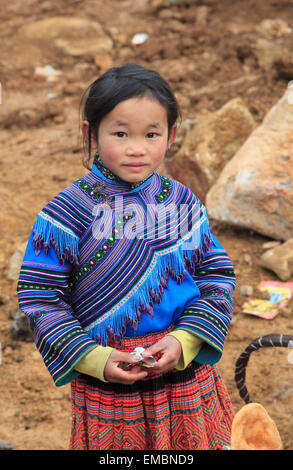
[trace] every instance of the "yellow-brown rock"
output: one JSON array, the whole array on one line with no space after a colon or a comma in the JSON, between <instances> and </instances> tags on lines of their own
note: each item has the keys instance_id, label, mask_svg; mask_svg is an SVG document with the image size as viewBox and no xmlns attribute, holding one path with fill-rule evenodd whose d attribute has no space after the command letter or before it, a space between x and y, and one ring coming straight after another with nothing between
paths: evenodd
<instances>
[{"instance_id":1,"label":"yellow-brown rock","mask_svg":"<svg viewBox=\"0 0 293 470\"><path fill-rule=\"evenodd\" d=\"M293 237L293 107L289 99L290 89L288 89L266 116L261 125L256 128L223 170L219 178L207 194L206 203L210 217L216 220L253 230L271 238L284 241Z\"/></svg>"},{"instance_id":2,"label":"yellow-brown rock","mask_svg":"<svg viewBox=\"0 0 293 470\"><path fill-rule=\"evenodd\" d=\"M220 109L215 112L210 112L201 116L193 122L193 128L187 132L182 145L178 152L171 158L167 162L168 168L172 176L176 179L190 187L197 196L204 202L206 193L216 180L225 166L238 150L247 138L256 127L254 119L240 98L236 98L228 102Z\"/></svg>"}]
</instances>

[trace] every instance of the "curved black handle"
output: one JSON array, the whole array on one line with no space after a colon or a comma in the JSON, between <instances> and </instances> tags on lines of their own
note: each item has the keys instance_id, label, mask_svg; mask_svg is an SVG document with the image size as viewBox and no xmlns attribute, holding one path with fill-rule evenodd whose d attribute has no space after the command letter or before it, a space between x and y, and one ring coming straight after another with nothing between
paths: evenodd
<instances>
[{"instance_id":1,"label":"curved black handle","mask_svg":"<svg viewBox=\"0 0 293 470\"><path fill-rule=\"evenodd\" d=\"M291 340L293 346L293 335L288 335L278 334L272 333L267 335L261 336L253 340L241 354L236 362L235 371L235 376L234 376L239 393L241 398L247 403L251 403L250 397L245 383L246 369L249 359L251 353L257 350L262 347L288 347Z\"/></svg>"}]
</instances>

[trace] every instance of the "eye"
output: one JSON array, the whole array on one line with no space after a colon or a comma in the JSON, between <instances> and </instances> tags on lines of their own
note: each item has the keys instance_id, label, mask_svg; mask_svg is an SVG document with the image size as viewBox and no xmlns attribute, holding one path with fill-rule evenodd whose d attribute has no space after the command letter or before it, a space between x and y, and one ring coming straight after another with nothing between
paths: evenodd
<instances>
[{"instance_id":1,"label":"eye","mask_svg":"<svg viewBox=\"0 0 293 470\"><path fill-rule=\"evenodd\" d=\"M148 138L152 139L158 136L159 134L152 132L150 133L148 133L147 136Z\"/></svg>"},{"instance_id":2,"label":"eye","mask_svg":"<svg viewBox=\"0 0 293 470\"><path fill-rule=\"evenodd\" d=\"M116 131L114 135L120 138L126 137L126 133L122 131L118 131L117 133Z\"/></svg>"}]
</instances>

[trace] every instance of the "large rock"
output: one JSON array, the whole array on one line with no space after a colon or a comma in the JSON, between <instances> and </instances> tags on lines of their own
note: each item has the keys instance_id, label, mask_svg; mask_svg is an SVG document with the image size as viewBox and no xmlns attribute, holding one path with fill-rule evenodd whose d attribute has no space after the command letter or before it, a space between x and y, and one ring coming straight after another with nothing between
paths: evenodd
<instances>
[{"instance_id":1,"label":"large rock","mask_svg":"<svg viewBox=\"0 0 293 470\"><path fill-rule=\"evenodd\" d=\"M75 56L89 55L93 55L111 50L113 46L113 41L104 31L101 25L96 21L80 17L54 16L56 17L45 18L29 24L26 24L21 28L20 33L24 40L43 42L53 44L65 52Z\"/></svg>"},{"instance_id":2,"label":"large rock","mask_svg":"<svg viewBox=\"0 0 293 470\"><path fill-rule=\"evenodd\" d=\"M20 31L24 38L27 38L35 40L48 40L50 41L61 38L65 38L77 41L83 37L94 37L101 36L104 34L102 26L96 21L80 17L52 16L53 17L46 18L29 23L25 22Z\"/></svg>"},{"instance_id":3,"label":"large rock","mask_svg":"<svg viewBox=\"0 0 293 470\"><path fill-rule=\"evenodd\" d=\"M224 167L237 151L256 127L254 119L240 98L236 98L228 102L220 109L215 112L211 112L201 116L193 122L193 127L187 132L182 145L178 152L166 163L169 171L173 177L190 187L197 196L203 201L209 188L213 185Z\"/></svg>"},{"instance_id":4,"label":"large rock","mask_svg":"<svg viewBox=\"0 0 293 470\"><path fill-rule=\"evenodd\" d=\"M241 227L249 228L274 239L285 240L293 237L293 212L292 208L293 200L293 107L289 99L290 89L288 89L279 101L269 112L260 126L255 129L233 158L225 167L219 178L207 194L206 205L211 218Z\"/></svg>"}]
</instances>

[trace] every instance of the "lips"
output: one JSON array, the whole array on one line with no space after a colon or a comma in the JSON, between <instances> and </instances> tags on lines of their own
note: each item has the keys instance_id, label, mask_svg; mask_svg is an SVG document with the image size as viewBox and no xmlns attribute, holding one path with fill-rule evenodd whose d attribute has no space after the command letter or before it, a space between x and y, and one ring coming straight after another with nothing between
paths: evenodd
<instances>
[{"instance_id":1,"label":"lips","mask_svg":"<svg viewBox=\"0 0 293 470\"><path fill-rule=\"evenodd\" d=\"M137 163L133 163L125 164L123 166L129 169L134 171L138 171L147 167L147 164L143 163L135 162Z\"/></svg>"},{"instance_id":2,"label":"lips","mask_svg":"<svg viewBox=\"0 0 293 470\"><path fill-rule=\"evenodd\" d=\"M145 163L135 162L137 163L132 163L124 164L124 166L131 167L143 167L147 165Z\"/></svg>"}]
</instances>

